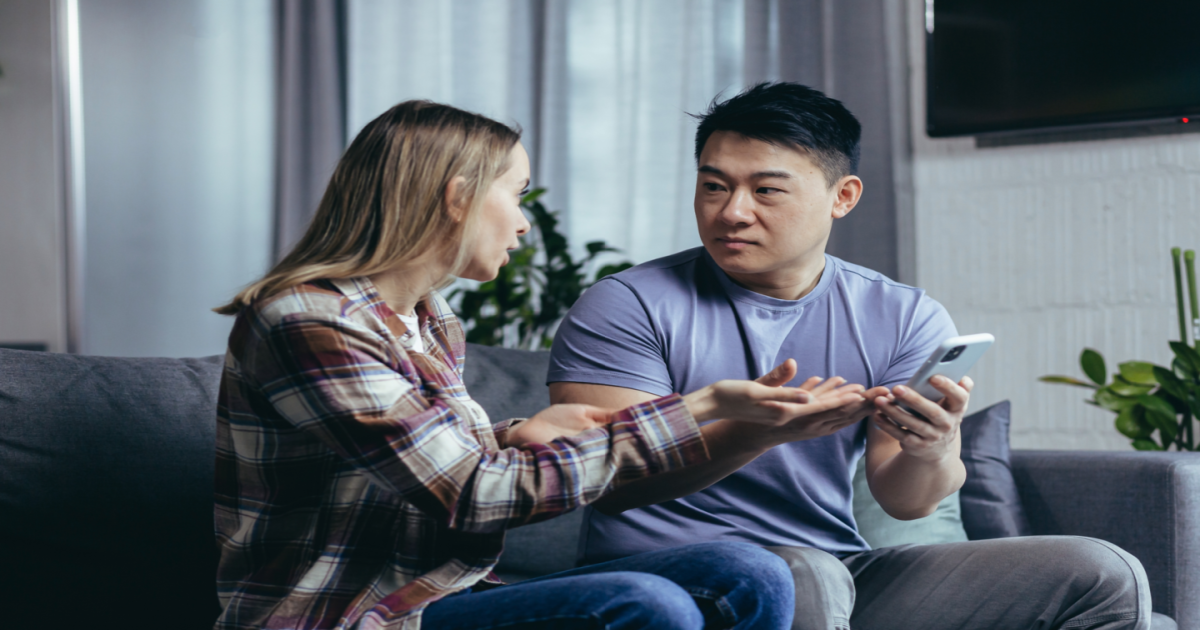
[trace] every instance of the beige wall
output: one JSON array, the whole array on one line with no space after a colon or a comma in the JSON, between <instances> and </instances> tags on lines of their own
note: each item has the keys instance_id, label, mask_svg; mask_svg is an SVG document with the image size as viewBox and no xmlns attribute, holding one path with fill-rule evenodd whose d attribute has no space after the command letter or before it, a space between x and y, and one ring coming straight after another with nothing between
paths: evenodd
<instances>
[{"instance_id":1,"label":"beige wall","mask_svg":"<svg viewBox=\"0 0 1200 630\"><path fill-rule=\"evenodd\" d=\"M1178 337L1169 251L1171 245L1200 249L1200 134L976 149L972 139L931 140L924 134L923 1L910 2L909 20L917 283L947 307L962 333L992 332L998 342L973 373L979 387L972 404L976 409L1003 399L1013 400L1012 442L1017 448L1129 449L1129 441L1114 430L1112 414L1084 404L1085 390L1038 383L1035 377L1050 373L1080 374L1076 357L1084 346L1096 348L1107 357L1111 373L1117 362L1136 358L1166 364L1170 358L1167 341Z\"/></svg>"},{"instance_id":2,"label":"beige wall","mask_svg":"<svg viewBox=\"0 0 1200 630\"><path fill-rule=\"evenodd\" d=\"M0 103L0 342L43 342L55 351L65 351L65 327L62 214L59 199L60 189L55 128L53 48L51 2L44 0L6 0L0 1Z\"/></svg>"}]
</instances>

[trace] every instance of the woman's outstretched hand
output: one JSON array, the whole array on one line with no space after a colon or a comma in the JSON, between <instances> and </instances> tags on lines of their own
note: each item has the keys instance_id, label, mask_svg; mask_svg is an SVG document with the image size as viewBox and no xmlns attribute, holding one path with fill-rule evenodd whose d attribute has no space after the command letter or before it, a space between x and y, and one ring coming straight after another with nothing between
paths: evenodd
<instances>
[{"instance_id":1,"label":"woman's outstretched hand","mask_svg":"<svg viewBox=\"0 0 1200 630\"><path fill-rule=\"evenodd\" d=\"M859 384L848 384L840 377L825 379L812 377L796 388L781 386L796 377L795 361L790 359L755 381L720 381L686 396L685 400L699 422L720 417L743 426L747 436L770 445L815 438L831 434L855 423L869 415L872 409L871 396L887 391L882 388L866 390Z\"/></svg>"},{"instance_id":2,"label":"woman's outstretched hand","mask_svg":"<svg viewBox=\"0 0 1200 630\"><path fill-rule=\"evenodd\" d=\"M558 404L550 407L509 429L505 438L507 447L520 447L532 443L544 444L561 437L569 437L588 430L609 424L613 411L595 406L578 404Z\"/></svg>"}]
</instances>

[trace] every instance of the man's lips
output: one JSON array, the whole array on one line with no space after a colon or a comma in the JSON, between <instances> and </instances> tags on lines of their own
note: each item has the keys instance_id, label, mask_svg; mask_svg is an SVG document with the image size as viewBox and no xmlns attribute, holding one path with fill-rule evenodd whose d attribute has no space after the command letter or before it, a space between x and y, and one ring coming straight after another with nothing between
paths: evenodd
<instances>
[{"instance_id":1,"label":"man's lips","mask_svg":"<svg viewBox=\"0 0 1200 630\"><path fill-rule=\"evenodd\" d=\"M756 245L757 243L750 240L731 237L719 237L715 240L727 249L738 250L744 249L752 245Z\"/></svg>"}]
</instances>

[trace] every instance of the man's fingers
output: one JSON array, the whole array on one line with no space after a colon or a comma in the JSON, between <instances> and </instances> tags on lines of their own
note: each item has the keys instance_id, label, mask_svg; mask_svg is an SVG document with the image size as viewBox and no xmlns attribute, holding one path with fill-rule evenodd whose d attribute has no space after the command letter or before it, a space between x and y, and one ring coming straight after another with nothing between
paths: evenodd
<instances>
[{"instance_id":1,"label":"man's fingers","mask_svg":"<svg viewBox=\"0 0 1200 630\"><path fill-rule=\"evenodd\" d=\"M930 380L930 384L946 397L941 404L947 410L954 413L965 411L970 397L968 389L963 387L947 378L939 375L934 377ZM963 380L968 380L965 376Z\"/></svg>"},{"instance_id":2,"label":"man's fingers","mask_svg":"<svg viewBox=\"0 0 1200 630\"><path fill-rule=\"evenodd\" d=\"M784 385L794 379L797 373L797 364L795 360L790 358L766 374L756 379L756 382L769 386L775 387Z\"/></svg>"},{"instance_id":3,"label":"man's fingers","mask_svg":"<svg viewBox=\"0 0 1200 630\"><path fill-rule=\"evenodd\" d=\"M946 419L946 411L941 404L929 400L909 387L903 386L896 386L893 390L894 396L898 401L903 402L905 406L926 419L928 422L944 429L952 428L950 424Z\"/></svg>"},{"instance_id":4,"label":"man's fingers","mask_svg":"<svg viewBox=\"0 0 1200 630\"><path fill-rule=\"evenodd\" d=\"M924 438L936 438L934 429L928 421L918 418L884 397L880 397L874 400L878 411L897 424L912 433ZM941 408L934 405L939 413L944 412ZM923 410L917 409L919 413Z\"/></svg>"},{"instance_id":5,"label":"man's fingers","mask_svg":"<svg viewBox=\"0 0 1200 630\"><path fill-rule=\"evenodd\" d=\"M913 434L895 425L880 413L872 414L871 419L877 428L898 441L903 442L910 440Z\"/></svg>"}]
</instances>

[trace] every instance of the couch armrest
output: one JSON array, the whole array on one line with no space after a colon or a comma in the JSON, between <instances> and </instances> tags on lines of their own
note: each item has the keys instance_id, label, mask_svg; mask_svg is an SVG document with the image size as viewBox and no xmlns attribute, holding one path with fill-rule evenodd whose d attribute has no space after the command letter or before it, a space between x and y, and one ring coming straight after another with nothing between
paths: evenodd
<instances>
[{"instance_id":1,"label":"couch armrest","mask_svg":"<svg viewBox=\"0 0 1200 630\"><path fill-rule=\"evenodd\" d=\"M1012 470L1034 535L1079 535L1105 539L1127 550L1141 561L1148 574L1155 611L1174 617L1181 629L1200 630L1200 453L1065 451L1012 451Z\"/></svg>"}]
</instances>

